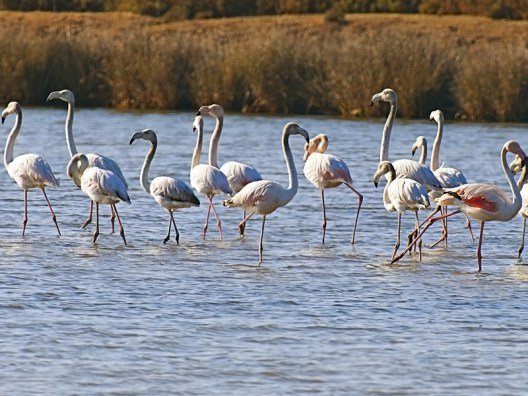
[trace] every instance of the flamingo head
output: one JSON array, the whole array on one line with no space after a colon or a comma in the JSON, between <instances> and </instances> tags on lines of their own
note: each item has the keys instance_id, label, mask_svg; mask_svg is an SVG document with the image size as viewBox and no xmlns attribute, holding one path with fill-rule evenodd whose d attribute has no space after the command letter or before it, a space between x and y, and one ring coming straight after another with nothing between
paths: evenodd
<instances>
[{"instance_id":1,"label":"flamingo head","mask_svg":"<svg viewBox=\"0 0 528 396\"><path fill-rule=\"evenodd\" d=\"M520 156L516 155L513 161L511 162L509 167L511 172L512 172L515 174L521 172L522 169L524 165L524 161L522 160Z\"/></svg>"},{"instance_id":2,"label":"flamingo head","mask_svg":"<svg viewBox=\"0 0 528 396\"><path fill-rule=\"evenodd\" d=\"M198 115L197 115L194 120L193 125L193 132L197 132L201 133L203 129L203 120L202 116Z\"/></svg>"},{"instance_id":3,"label":"flamingo head","mask_svg":"<svg viewBox=\"0 0 528 396\"><path fill-rule=\"evenodd\" d=\"M66 169L68 177L70 177L79 188L81 185L81 179L84 172L89 166L89 162L87 156L81 153L78 153L71 157Z\"/></svg>"},{"instance_id":4,"label":"flamingo head","mask_svg":"<svg viewBox=\"0 0 528 396\"><path fill-rule=\"evenodd\" d=\"M212 116L216 118L223 118L224 114L224 110L223 109L220 105L216 104L213 104L209 106L201 106L196 115L198 116L201 115L208 115Z\"/></svg>"},{"instance_id":5,"label":"flamingo head","mask_svg":"<svg viewBox=\"0 0 528 396\"><path fill-rule=\"evenodd\" d=\"M414 155L417 149L421 148L426 147L427 143L426 138L423 136L418 136L414 144L413 144L411 152L414 157Z\"/></svg>"},{"instance_id":6,"label":"flamingo head","mask_svg":"<svg viewBox=\"0 0 528 396\"><path fill-rule=\"evenodd\" d=\"M371 102L371 106L372 106L380 101L383 101L388 102L392 105L396 104L397 102L397 96L394 90L390 89L391 88L387 88L383 90L383 91L372 96Z\"/></svg>"},{"instance_id":7,"label":"flamingo head","mask_svg":"<svg viewBox=\"0 0 528 396\"><path fill-rule=\"evenodd\" d=\"M156 134L153 130L149 129L145 129L142 131L138 132L133 135L129 143L130 144L132 144L135 140L140 139L148 140L149 141L153 144L157 144L157 136Z\"/></svg>"},{"instance_id":8,"label":"flamingo head","mask_svg":"<svg viewBox=\"0 0 528 396\"><path fill-rule=\"evenodd\" d=\"M70 104L74 104L75 102L75 98L73 93L69 90L65 89L65 90L58 91L54 91L50 93L46 101L48 102L54 99L60 99Z\"/></svg>"},{"instance_id":9,"label":"flamingo head","mask_svg":"<svg viewBox=\"0 0 528 396\"><path fill-rule=\"evenodd\" d=\"M307 143L305 144L305 148L304 161L306 161L311 154L315 152L319 153L323 153L327 150L328 144L328 139L327 135L323 134L319 134L313 138Z\"/></svg>"},{"instance_id":10,"label":"flamingo head","mask_svg":"<svg viewBox=\"0 0 528 396\"><path fill-rule=\"evenodd\" d=\"M396 174L395 170L392 164L388 161L383 161L379 163L377 170L375 173L373 177L373 181L376 188L377 188L379 180L382 176L388 173L390 174L389 181L395 180Z\"/></svg>"},{"instance_id":11,"label":"flamingo head","mask_svg":"<svg viewBox=\"0 0 528 396\"><path fill-rule=\"evenodd\" d=\"M520 157L520 159L522 164L521 168L526 162L526 155L520 146L516 141L511 140L511 141L506 142L503 147L503 150L505 150L511 153L515 154Z\"/></svg>"},{"instance_id":12,"label":"flamingo head","mask_svg":"<svg viewBox=\"0 0 528 396\"><path fill-rule=\"evenodd\" d=\"M7 106L2 112L1 116L2 120L2 125L9 114L16 114L20 113L21 109L21 108L18 102L10 102Z\"/></svg>"},{"instance_id":13,"label":"flamingo head","mask_svg":"<svg viewBox=\"0 0 528 396\"><path fill-rule=\"evenodd\" d=\"M438 123L443 123L444 121L444 116L441 110L435 110L430 113L430 118L429 116L430 122L435 121Z\"/></svg>"},{"instance_id":14,"label":"flamingo head","mask_svg":"<svg viewBox=\"0 0 528 396\"><path fill-rule=\"evenodd\" d=\"M310 140L308 132L297 124L293 122L289 122L291 123L286 124L283 130L283 136L288 135L293 135L297 134L303 136L308 144Z\"/></svg>"}]
</instances>

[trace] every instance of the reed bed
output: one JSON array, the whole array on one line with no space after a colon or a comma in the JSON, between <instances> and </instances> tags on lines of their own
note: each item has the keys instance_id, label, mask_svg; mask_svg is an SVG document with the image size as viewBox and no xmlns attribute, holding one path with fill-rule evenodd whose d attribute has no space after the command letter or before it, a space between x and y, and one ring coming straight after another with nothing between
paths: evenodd
<instances>
[{"instance_id":1,"label":"reed bed","mask_svg":"<svg viewBox=\"0 0 528 396\"><path fill-rule=\"evenodd\" d=\"M364 117L378 115L381 109L369 109L371 95L389 86L399 93L399 115L405 117L426 117L432 109L441 108L448 116L480 121L528 121L528 49L526 45L528 22L493 21L480 17L391 16L348 15L346 24L330 24L321 16L264 17L163 23L153 18L120 14L67 14L2 12L0 16L5 23L0 26L0 76L2 80L0 101L18 100L24 104L41 105L51 90L66 88L75 91L80 106L109 106L119 108L165 109L193 109L205 103L218 102L230 111L312 114L333 114Z\"/></svg>"}]
</instances>

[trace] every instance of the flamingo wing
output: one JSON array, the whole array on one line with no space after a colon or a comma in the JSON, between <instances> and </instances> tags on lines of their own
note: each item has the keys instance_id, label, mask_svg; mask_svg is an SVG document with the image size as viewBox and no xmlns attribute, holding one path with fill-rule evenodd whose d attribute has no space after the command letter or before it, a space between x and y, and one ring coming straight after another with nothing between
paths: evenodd
<instances>
[{"instance_id":1,"label":"flamingo wing","mask_svg":"<svg viewBox=\"0 0 528 396\"><path fill-rule=\"evenodd\" d=\"M427 191L423 185L412 179L406 178L397 178L390 183L387 188L387 197L394 208L400 212L403 212L407 210L415 210L429 208L430 203Z\"/></svg>"},{"instance_id":2,"label":"flamingo wing","mask_svg":"<svg viewBox=\"0 0 528 396\"><path fill-rule=\"evenodd\" d=\"M129 203L131 202L126 187L120 178L110 171L101 169L96 167L92 167L85 170L82 179L81 187L84 192L92 198L96 202L109 203L101 201L101 198L116 199Z\"/></svg>"},{"instance_id":3,"label":"flamingo wing","mask_svg":"<svg viewBox=\"0 0 528 396\"><path fill-rule=\"evenodd\" d=\"M464 175L458 169L450 167L441 167L434 171L434 174L436 177L442 184L446 188L453 188L459 186L463 184L467 184L467 181Z\"/></svg>"},{"instance_id":4,"label":"flamingo wing","mask_svg":"<svg viewBox=\"0 0 528 396\"><path fill-rule=\"evenodd\" d=\"M191 185L198 191L206 195L217 194L233 194L227 178L218 168L208 165L200 164L191 169Z\"/></svg>"},{"instance_id":5,"label":"flamingo wing","mask_svg":"<svg viewBox=\"0 0 528 396\"><path fill-rule=\"evenodd\" d=\"M17 157L8 165L7 169L9 174L17 183L21 187L27 189L32 188L49 186L56 187L60 186L60 182L55 176L48 162L38 154L25 154Z\"/></svg>"},{"instance_id":6,"label":"flamingo wing","mask_svg":"<svg viewBox=\"0 0 528 396\"><path fill-rule=\"evenodd\" d=\"M108 157L101 155L93 153L88 153L90 154L86 154L89 162L89 166L94 166L105 170L109 170L122 180L126 188L129 188L127 182L118 164L112 159Z\"/></svg>"},{"instance_id":7,"label":"flamingo wing","mask_svg":"<svg viewBox=\"0 0 528 396\"><path fill-rule=\"evenodd\" d=\"M228 181L231 188L235 193L240 191L246 184L256 181L262 180L260 173L253 167L245 164L233 161L231 161L222 165L220 169L221 172L226 175Z\"/></svg>"},{"instance_id":8,"label":"flamingo wing","mask_svg":"<svg viewBox=\"0 0 528 396\"><path fill-rule=\"evenodd\" d=\"M443 187L441 182L437 178L434 174L427 166L423 165L416 161L405 159L400 159L392 163L396 171L397 178L407 178L412 179L423 185L428 189L437 189Z\"/></svg>"},{"instance_id":9,"label":"flamingo wing","mask_svg":"<svg viewBox=\"0 0 528 396\"><path fill-rule=\"evenodd\" d=\"M349 169L346 163L338 157L328 154L312 153L305 162L304 171L306 178L315 186L320 189L323 189L329 187L334 187L342 183L352 184L352 180Z\"/></svg>"},{"instance_id":10,"label":"flamingo wing","mask_svg":"<svg viewBox=\"0 0 528 396\"><path fill-rule=\"evenodd\" d=\"M194 193L191 187L184 182L173 178L161 176L163 177L157 177L151 182L150 191L151 195L155 196L159 196L172 201L184 203L189 203L195 206L199 206L200 202Z\"/></svg>"}]
</instances>

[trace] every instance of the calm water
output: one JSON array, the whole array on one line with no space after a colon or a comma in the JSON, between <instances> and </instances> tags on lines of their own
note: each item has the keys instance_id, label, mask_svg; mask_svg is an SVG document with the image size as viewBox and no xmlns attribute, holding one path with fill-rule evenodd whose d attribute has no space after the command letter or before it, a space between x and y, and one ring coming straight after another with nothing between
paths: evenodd
<instances>
[{"instance_id":1,"label":"calm water","mask_svg":"<svg viewBox=\"0 0 528 396\"><path fill-rule=\"evenodd\" d=\"M26 240L21 239L22 193L3 169L0 173L1 225L0 232L0 394L307 394L519 394L528 388L528 267L516 260L521 222L518 218L507 224L487 224L484 245L483 274L476 274L475 247L469 240L461 217L450 222L450 249L425 250L423 262L407 257L396 266L387 265L395 239L396 214L386 212L381 203L382 188L374 189L371 179L377 165L383 120L364 122L320 118L227 116L219 152L220 163L235 159L255 165L266 178L288 183L279 140L284 123L295 119L313 135L323 132L330 136L330 151L348 162L358 190L366 195L355 246L349 245L357 198L344 187L327 192L327 245L321 246L321 195L302 176L303 138L295 136L290 139L301 178L298 194L290 204L267 218L263 269L256 269L260 219L248 223L245 240L238 239L236 227L241 215L240 210L218 207L224 228L224 241L220 241L213 221L206 242L200 239L206 204L176 214L182 245L160 243L166 234L167 214L139 187L139 170L149 145L143 141L127 144L133 132L149 127L158 132L159 147L150 175L170 175L187 181L194 142L192 113L143 114L81 109L76 114L74 129L78 150L106 154L119 162L129 182L132 206L119 205L130 246L124 247L118 234L109 235L108 207L101 208L103 231L96 246L91 243L92 228L80 230L88 209L88 201L64 174L68 156L63 129L65 109L25 109L23 126L14 154L37 152L45 157L63 182L60 189L48 190L64 235L58 238L39 191L30 192L29 219ZM446 124L441 160L463 169L468 180L493 182L508 188L499 162L499 151L505 140L517 139L528 147L527 125ZM423 133L432 142L437 127L425 121L408 123L398 120L392 133L391 158L410 158L410 148L416 136ZM10 117L1 129L4 140L15 119ZM410 230L412 214L407 214L403 230ZM214 120L206 118L206 140ZM438 228L426 238L430 241L438 235Z\"/></svg>"}]
</instances>

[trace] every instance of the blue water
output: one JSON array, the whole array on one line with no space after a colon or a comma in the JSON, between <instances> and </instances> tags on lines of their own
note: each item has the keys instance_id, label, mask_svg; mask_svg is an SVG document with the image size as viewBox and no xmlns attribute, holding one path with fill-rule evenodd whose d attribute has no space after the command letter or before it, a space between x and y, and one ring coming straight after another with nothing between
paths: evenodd
<instances>
[{"instance_id":1,"label":"blue water","mask_svg":"<svg viewBox=\"0 0 528 396\"><path fill-rule=\"evenodd\" d=\"M193 113L135 113L80 109L75 115L74 132L79 151L102 153L118 161L130 185L131 206L118 205L129 244L125 248L118 234L109 234L108 208L102 207L102 232L96 246L91 241L93 226L80 230L88 211L88 200L68 178L64 170L69 158L63 130L64 108L24 109L24 123L14 153L36 152L45 157L61 180L61 188L48 190L64 236L58 238L40 191L30 191L27 238L21 239L22 193L4 170L0 174L0 354L0 394L312 394L522 394L528 389L528 319L528 267L515 257L520 240L521 220L487 224L483 248L483 274L476 273L475 244L470 241L462 218L450 220L449 249L424 249L423 262L409 256L394 266L388 265L396 235L396 215L382 208L382 186L376 190L370 180L377 166L383 120L359 121L311 117L274 117L227 115L219 151L219 163L236 160L256 166L264 177L287 184L287 175L281 149L281 132L285 122L296 121L313 135L326 132L330 139L329 151L348 162L357 189L365 195L355 247L349 244L356 207L356 196L343 187L327 191L327 244L321 246L321 195L302 175L303 138L294 135L290 141L300 175L299 193L290 204L267 217L262 268L257 268L260 219L249 221L245 239L239 240L236 227L242 212L221 207L219 197L214 198L223 222L224 240L219 242L215 222L210 223L207 241L200 238L207 207L201 195L202 206L177 212L181 245L162 243L169 220L165 212L139 187L139 170L149 146L143 140L128 146L132 133L148 127L158 132L159 148L151 169L151 176L168 175L187 181L195 136L192 131ZM467 124L447 122L440 160L462 169L469 181L486 181L508 188L498 156L503 142L515 138L528 149L527 125ZM416 136L423 133L431 144L437 128L426 121L396 121L391 142L390 158L410 158L410 148ZM11 116L1 128L4 139L15 121ZM405 213L404 235L410 230L414 216ZM424 239L430 243L440 234L437 226ZM214 120L206 118L206 140Z\"/></svg>"}]
</instances>

